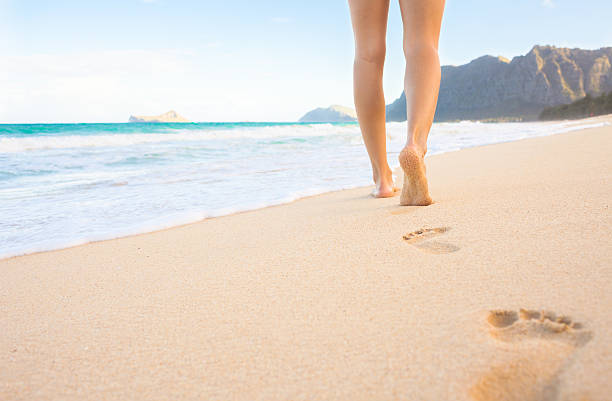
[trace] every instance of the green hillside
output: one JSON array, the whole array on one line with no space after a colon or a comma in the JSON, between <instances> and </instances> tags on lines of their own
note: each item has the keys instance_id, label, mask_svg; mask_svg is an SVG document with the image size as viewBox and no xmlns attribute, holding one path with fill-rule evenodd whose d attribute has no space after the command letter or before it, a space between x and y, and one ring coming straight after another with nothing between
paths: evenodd
<instances>
[{"instance_id":1,"label":"green hillside","mask_svg":"<svg viewBox=\"0 0 612 401\"><path fill-rule=\"evenodd\" d=\"M604 93L597 97L593 97L587 94L584 98L580 99L569 104L565 104L546 108L542 111L539 117L540 120L576 119L593 116L608 114L612 114L612 90L606 94Z\"/></svg>"}]
</instances>

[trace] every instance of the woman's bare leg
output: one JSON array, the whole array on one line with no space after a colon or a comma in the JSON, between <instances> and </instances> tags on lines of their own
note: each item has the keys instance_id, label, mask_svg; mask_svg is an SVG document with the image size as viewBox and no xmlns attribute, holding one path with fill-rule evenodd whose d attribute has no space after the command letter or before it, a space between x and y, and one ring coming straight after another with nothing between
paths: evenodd
<instances>
[{"instance_id":1,"label":"woman's bare leg","mask_svg":"<svg viewBox=\"0 0 612 401\"><path fill-rule=\"evenodd\" d=\"M438 42L445 0L399 0L404 28L404 52L406 60L405 89L407 113L408 136L406 145L400 154L400 163L405 173L400 205L430 205L432 201L429 195L424 163L423 159L427 149L427 139L434 117L437 101L441 74L438 53Z\"/></svg>"},{"instance_id":2,"label":"woman's bare leg","mask_svg":"<svg viewBox=\"0 0 612 401\"><path fill-rule=\"evenodd\" d=\"M393 184L392 173L387 163L386 144L385 103L382 84L383 70L386 48L386 33L389 4L389 0L349 0L355 41L354 82L354 96L357 115L365 144L371 161L373 172L373 178L376 186L373 195L377 197L392 197L395 191Z\"/></svg>"}]
</instances>

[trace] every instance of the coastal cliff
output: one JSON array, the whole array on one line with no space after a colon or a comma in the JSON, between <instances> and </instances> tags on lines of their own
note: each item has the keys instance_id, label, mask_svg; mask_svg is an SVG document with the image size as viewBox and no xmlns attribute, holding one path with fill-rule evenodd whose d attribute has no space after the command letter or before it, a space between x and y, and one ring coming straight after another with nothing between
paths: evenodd
<instances>
[{"instance_id":1,"label":"coastal cliff","mask_svg":"<svg viewBox=\"0 0 612 401\"><path fill-rule=\"evenodd\" d=\"M135 123L151 122L160 123L166 123L187 122L191 122L174 111L172 110L157 116L137 116L131 115L128 122Z\"/></svg>"},{"instance_id":2,"label":"coastal cliff","mask_svg":"<svg viewBox=\"0 0 612 401\"><path fill-rule=\"evenodd\" d=\"M534 46L528 54L508 60L502 57L484 56L460 66L443 66L439 98L435 117L435 121L448 121L466 119L536 119L542 110L547 107L570 103L587 95L596 96L608 91L612 90L612 47L591 50L560 48L552 46ZM403 95L387 107L387 121L406 121L406 99Z\"/></svg>"}]
</instances>

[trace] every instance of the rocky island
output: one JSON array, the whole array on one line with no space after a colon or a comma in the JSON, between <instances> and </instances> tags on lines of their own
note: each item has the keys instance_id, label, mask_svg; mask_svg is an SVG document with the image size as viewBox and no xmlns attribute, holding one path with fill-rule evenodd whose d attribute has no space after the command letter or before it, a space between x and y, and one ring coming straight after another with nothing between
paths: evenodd
<instances>
[{"instance_id":1,"label":"rocky island","mask_svg":"<svg viewBox=\"0 0 612 401\"><path fill-rule=\"evenodd\" d=\"M337 105L333 105L326 108L318 108L306 113L303 117L299 119L299 122L352 122L356 121L356 114L354 109Z\"/></svg>"},{"instance_id":2,"label":"rocky island","mask_svg":"<svg viewBox=\"0 0 612 401\"><path fill-rule=\"evenodd\" d=\"M174 111L172 110L157 116L130 116L129 121L131 123L184 123L191 122Z\"/></svg>"}]
</instances>

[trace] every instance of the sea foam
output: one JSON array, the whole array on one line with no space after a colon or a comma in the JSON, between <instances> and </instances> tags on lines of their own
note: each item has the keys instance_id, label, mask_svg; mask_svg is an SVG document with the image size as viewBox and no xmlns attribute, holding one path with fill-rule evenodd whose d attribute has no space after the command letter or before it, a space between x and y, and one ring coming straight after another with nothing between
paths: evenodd
<instances>
[{"instance_id":1,"label":"sea foam","mask_svg":"<svg viewBox=\"0 0 612 401\"><path fill-rule=\"evenodd\" d=\"M357 124L324 124L206 123L202 124L104 124L0 125L0 257L4 257L71 246L93 241L152 231L213 217L285 203L310 195L371 184L370 165ZM507 123L489 124L470 122L434 123L428 144L430 155L476 146L553 134L602 125L602 123L568 122L550 123ZM387 123L387 134L390 165L397 166L397 155L405 141L406 123Z\"/></svg>"}]
</instances>

